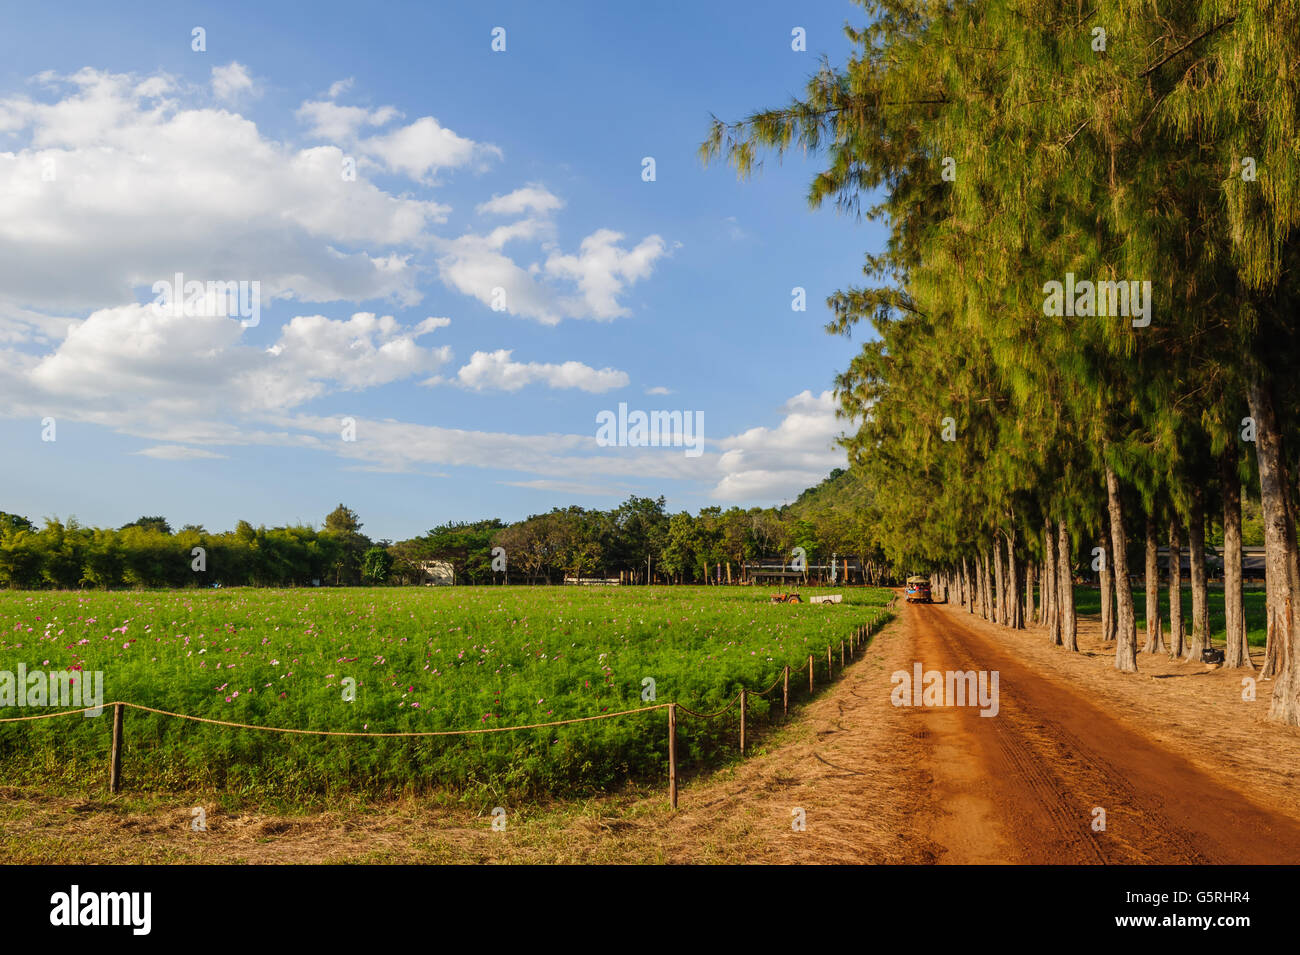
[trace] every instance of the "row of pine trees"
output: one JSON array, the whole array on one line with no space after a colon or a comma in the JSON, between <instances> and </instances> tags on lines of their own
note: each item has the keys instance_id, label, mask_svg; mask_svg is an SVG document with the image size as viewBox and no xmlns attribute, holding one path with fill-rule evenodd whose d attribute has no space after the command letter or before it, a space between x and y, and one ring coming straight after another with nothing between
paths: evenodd
<instances>
[{"instance_id":1,"label":"row of pine trees","mask_svg":"<svg viewBox=\"0 0 1300 955\"><path fill-rule=\"evenodd\" d=\"M1271 716L1300 726L1300 556L1296 534L1300 342L1295 323L1300 254L1300 10L1297 1L1018 0L951 4L865 3L864 26L846 28L857 52L842 66L824 63L794 102L730 123L715 121L701 152L750 175L765 152L811 151L823 159L808 198L879 222L885 246L865 259L865 282L830 296L831 332L849 334L866 320L877 332L836 380L842 411L861 425L847 444L852 464L872 475L883 547L897 563L931 567L958 594L1023 593L1023 599L995 601L1001 621L1013 627L1040 620L1066 648L1076 643L1068 554L1102 549L1117 669L1138 669L1139 631L1131 579L1142 579L1153 602L1158 542L1190 550L1194 604L1190 626L1178 619L1145 628L1145 649L1195 653L1208 638L1204 553L1207 521L1224 528L1228 665L1248 666L1241 599L1240 540L1242 494L1259 500L1265 529L1268 639L1263 675L1275 679Z\"/></svg>"}]
</instances>

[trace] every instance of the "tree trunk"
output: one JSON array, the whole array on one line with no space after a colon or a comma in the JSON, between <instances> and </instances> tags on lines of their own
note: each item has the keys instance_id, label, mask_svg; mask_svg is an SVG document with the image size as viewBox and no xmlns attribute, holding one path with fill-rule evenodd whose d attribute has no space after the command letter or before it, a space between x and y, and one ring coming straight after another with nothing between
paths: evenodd
<instances>
[{"instance_id":1,"label":"tree trunk","mask_svg":"<svg viewBox=\"0 0 1300 955\"><path fill-rule=\"evenodd\" d=\"M1246 636L1243 587L1241 509L1241 486L1238 468L1238 449L1234 443L1229 443L1220 459L1220 475L1223 498L1225 627L1226 645L1224 667L1253 669Z\"/></svg>"},{"instance_id":2,"label":"tree trunk","mask_svg":"<svg viewBox=\"0 0 1300 955\"><path fill-rule=\"evenodd\" d=\"M985 609L986 611L985 618L991 622L997 622L997 603L998 595L995 587L994 576L995 551L986 548L984 552L984 564L985 584L987 596Z\"/></svg>"},{"instance_id":3,"label":"tree trunk","mask_svg":"<svg viewBox=\"0 0 1300 955\"><path fill-rule=\"evenodd\" d=\"M995 616L995 622L1003 626L1007 626L1006 602L1006 584L1002 554L1002 542L1000 534L995 530L994 534L992 555L994 583L996 599Z\"/></svg>"},{"instance_id":4,"label":"tree trunk","mask_svg":"<svg viewBox=\"0 0 1300 955\"><path fill-rule=\"evenodd\" d=\"M1181 562L1181 525L1176 515L1170 521L1169 570L1169 582L1170 656L1176 658L1182 655L1184 647L1184 635L1183 612L1181 598L1182 581Z\"/></svg>"},{"instance_id":5,"label":"tree trunk","mask_svg":"<svg viewBox=\"0 0 1300 955\"><path fill-rule=\"evenodd\" d=\"M1111 563L1108 528L1102 534L1103 539L1101 545L1102 552L1099 573L1099 584L1101 607L1101 626L1103 642L1109 643L1116 638L1116 624L1114 610L1114 577Z\"/></svg>"},{"instance_id":6,"label":"tree trunk","mask_svg":"<svg viewBox=\"0 0 1300 955\"><path fill-rule=\"evenodd\" d=\"M1004 572L1004 596L1006 601L1005 618L1005 625L1009 628L1015 628L1017 624L1017 610L1019 603L1015 562L1011 535L1007 533L1004 540L1005 561Z\"/></svg>"},{"instance_id":7,"label":"tree trunk","mask_svg":"<svg viewBox=\"0 0 1300 955\"><path fill-rule=\"evenodd\" d=\"M993 620L992 576L990 571L988 550L986 546L980 553L980 589L982 598L981 607L981 616L986 620Z\"/></svg>"},{"instance_id":8,"label":"tree trunk","mask_svg":"<svg viewBox=\"0 0 1300 955\"><path fill-rule=\"evenodd\" d=\"M1289 665L1294 655L1293 639L1296 635L1293 612L1297 583L1300 576L1294 515L1291 506L1292 483L1286 469L1282 438L1277 421L1273 395L1261 382L1257 369L1252 375L1248 389L1250 411L1256 425L1256 453L1260 478L1262 511L1265 530L1267 603L1269 616L1267 646L1261 678L1274 677L1276 681L1269 716L1292 725L1300 725L1300 686L1296 682L1297 668Z\"/></svg>"},{"instance_id":9,"label":"tree trunk","mask_svg":"<svg viewBox=\"0 0 1300 955\"><path fill-rule=\"evenodd\" d=\"M1043 604L1047 617L1046 623L1050 642L1055 646L1061 645L1060 614L1056 596L1058 585L1057 573L1056 544L1049 520L1044 527L1044 587Z\"/></svg>"},{"instance_id":10,"label":"tree trunk","mask_svg":"<svg viewBox=\"0 0 1300 955\"><path fill-rule=\"evenodd\" d=\"M1077 626L1073 590L1071 552L1071 544L1066 522L1058 520L1058 563L1057 570L1058 584L1057 591L1061 614L1061 643L1068 651L1078 651Z\"/></svg>"},{"instance_id":11,"label":"tree trunk","mask_svg":"<svg viewBox=\"0 0 1300 955\"><path fill-rule=\"evenodd\" d=\"M1027 560L1025 568L1024 624L1026 628L1035 624L1034 590L1035 564L1031 561Z\"/></svg>"},{"instance_id":12,"label":"tree trunk","mask_svg":"<svg viewBox=\"0 0 1300 955\"><path fill-rule=\"evenodd\" d=\"M1115 667L1123 672L1137 672L1137 645L1135 612L1127 561L1126 534L1122 502L1118 477L1108 464L1105 471L1110 522L1112 562L1115 578L1117 615L1116 654Z\"/></svg>"},{"instance_id":13,"label":"tree trunk","mask_svg":"<svg viewBox=\"0 0 1300 955\"><path fill-rule=\"evenodd\" d=\"M974 603L967 556L962 556L962 598L963 606L968 612L973 613L973 609Z\"/></svg>"},{"instance_id":14,"label":"tree trunk","mask_svg":"<svg viewBox=\"0 0 1300 955\"><path fill-rule=\"evenodd\" d=\"M1015 537L1013 531L1008 534L1007 545L1007 586L1006 590L1008 606L1008 626L1017 629L1024 629L1025 625L1022 615L1022 610L1019 599L1019 569L1015 556Z\"/></svg>"},{"instance_id":15,"label":"tree trunk","mask_svg":"<svg viewBox=\"0 0 1300 955\"><path fill-rule=\"evenodd\" d=\"M1145 594L1145 618L1146 640L1143 652L1156 653L1163 651L1163 643L1159 609L1159 583L1158 544L1156 523L1153 516L1148 515L1145 524L1145 563L1144 572Z\"/></svg>"},{"instance_id":16,"label":"tree trunk","mask_svg":"<svg viewBox=\"0 0 1300 955\"><path fill-rule=\"evenodd\" d=\"M1192 599L1192 637L1186 652L1186 659L1199 661L1208 641L1208 589L1205 550L1205 528L1203 491L1197 483L1191 488L1189 521L1188 528Z\"/></svg>"}]
</instances>

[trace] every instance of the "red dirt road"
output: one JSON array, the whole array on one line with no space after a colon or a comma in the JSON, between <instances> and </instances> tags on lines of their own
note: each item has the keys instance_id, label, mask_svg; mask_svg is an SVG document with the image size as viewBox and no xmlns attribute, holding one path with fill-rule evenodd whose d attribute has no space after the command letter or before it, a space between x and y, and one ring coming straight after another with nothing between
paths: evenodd
<instances>
[{"instance_id":1,"label":"red dirt road","mask_svg":"<svg viewBox=\"0 0 1300 955\"><path fill-rule=\"evenodd\" d=\"M1258 804L1223 779L1198 767L1087 699L1084 691L1024 663L957 608L912 604L901 609L911 628L916 658L928 670L999 670L1000 709L995 717L980 717L978 707L918 708L912 711L923 725L938 814L931 837L946 850L942 862L1077 863L1300 863L1300 824L1292 814ZM1094 831L1094 808L1105 810L1105 831Z\"/></svg>"}]
</instances>

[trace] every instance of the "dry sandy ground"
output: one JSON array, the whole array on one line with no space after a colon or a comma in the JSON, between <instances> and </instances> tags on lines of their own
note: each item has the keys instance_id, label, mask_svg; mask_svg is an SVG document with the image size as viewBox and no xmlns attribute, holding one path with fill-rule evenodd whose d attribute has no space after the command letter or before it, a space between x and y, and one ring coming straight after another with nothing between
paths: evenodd
<instances>
[{"instance_id":1,"label":"dry sandy ground","mask_svg":"<svg viewBox=\"0 0 1300 955\"><path fill-rule=\"evenodd\" d=\"M1254 701L1243 701L1242 673L1142 653L1137 675L1115 671L1113 646L1100 643L1097 625L1085 621L1078 654L1049 646L1044 630L1011 632L949 607L915 607L910 615L915 649L927 669L999 670L1000 712L988 719L969 708L913 710L936 730L936 746L949 747L949 758L936 763L936 793L949 811L936 838L946 847L944 861L997 861L1043 863L1300 863L1300 805L1292 785L1300 738L1296 730L1264 722L1271 683L1260 683Z\"/></svg>"},{"instance_id":2,"label":"dry sandy ground","mask_svg":"<svg viewBox=\"0 0 1300 955\"><path fill-rule=\"evenodd\" d=\"M678 812L668 810L664 789L631 792L583 802L509 808L505 832L492 832L489 808L448 808L417 799L347 811L291 816L232 814L207 803L207 832L190 831L192 805L118 797L66 798L0 789L0 856L11 862L396 862L760 862L764 863L1173 862L1300 862L1300 805L1293 787L1300 732L1263 721L1272 684L1261 682L1256 703L1241 700L1241 675L1142 654L1137 675L1119 674L1094 622L1082 621L1080 654L1050 647L1042 630L1010 632L950 607L900 607L900 615L824 695L801 709L790 725L761 740L751 759L682 787ZM999 716L982 718L974 708L894 707L890 676L916 662L928 669L998 669L1001 678ZM1106 810L1106 830L1093 829L1097 807Z\"/></svg>"}]
</instances>

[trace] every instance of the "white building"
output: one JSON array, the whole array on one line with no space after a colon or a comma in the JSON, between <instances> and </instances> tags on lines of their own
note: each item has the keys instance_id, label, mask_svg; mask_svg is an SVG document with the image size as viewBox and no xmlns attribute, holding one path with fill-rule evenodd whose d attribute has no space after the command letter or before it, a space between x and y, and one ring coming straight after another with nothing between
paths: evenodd
<instances>
[{"instance_id":1,"label":"white building","mask_svg":"<svg viewBox=\"0 0 1300 955\"><path fill-rule=\"evenodd\" d=\"M427 586L450 586L455 584L455 574L453 565L446 561L422 561L419 566L424 575L423 583Z\"/></svg>"}]
</instances>

